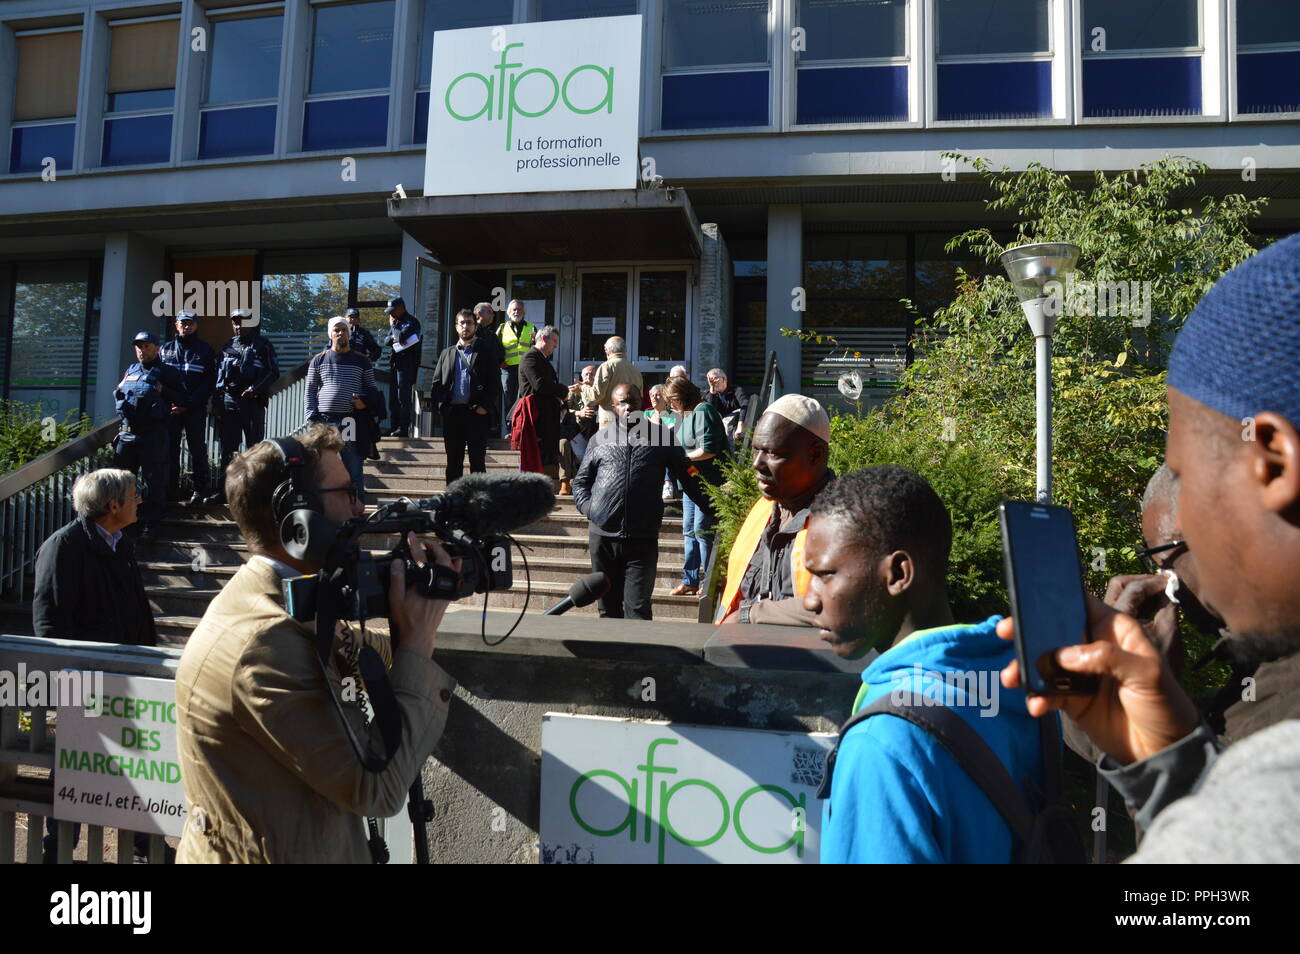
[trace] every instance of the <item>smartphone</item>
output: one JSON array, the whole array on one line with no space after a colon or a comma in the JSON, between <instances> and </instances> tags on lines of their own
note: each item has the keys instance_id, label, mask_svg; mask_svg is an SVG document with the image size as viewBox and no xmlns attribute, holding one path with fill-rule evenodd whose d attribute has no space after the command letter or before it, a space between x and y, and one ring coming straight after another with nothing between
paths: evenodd
<instances>
[{"instance_id":1,"label":"smartphone","mask_svg":"<svg viewBox=\"0 0 1300 954\"><path fill-rule=\"evenodd\" d=\"M1015 643L1024 687L1031 693L1045 695L1089 695L1098 691L1098 677L1068 672L1055 665L1055 650L1089 641L1081 564L1072 513L1065 507L1006 499L999 508L1007 584L1015 627Z\"/></svg>"}]
</instances>

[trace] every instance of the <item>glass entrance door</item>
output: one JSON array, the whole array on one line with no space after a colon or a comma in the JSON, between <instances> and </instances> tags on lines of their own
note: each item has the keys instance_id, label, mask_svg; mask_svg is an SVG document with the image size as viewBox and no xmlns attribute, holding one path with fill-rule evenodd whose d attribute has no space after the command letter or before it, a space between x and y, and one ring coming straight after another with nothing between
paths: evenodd
<instances>
[{"instance_id":1,"label":"glass entrance door","mask_svg":"<svg viewBox=\"0 0 1300 954\"><path fill-rule=\"evenodd\" d=\"M547 324L559 326L559 317L557 313L558 274L554 271L525 272L521 271L511 271L509 277L510 299L521 301L525 306L525 319L539 330ZM507 316L500 320L508 320Z\"/></svg>"},{"instance_id":2,"label":"glass entrance door","mask_svg":"<svg viewBox=\"0 0 1300 954\"><path fill-rule=\"evenodd\" d=\"M579 344L574 371L576 375L584 364L598 364L604 360L604 343L611 335L625 338L628 359L634 362L649 384L664 380L674 364L689 364L688 346L689 336L690 290L687 268L683 267L646 267L609 269L585 269L579 271L579 296L578 300Z\"/></svg>"}]
</instances>

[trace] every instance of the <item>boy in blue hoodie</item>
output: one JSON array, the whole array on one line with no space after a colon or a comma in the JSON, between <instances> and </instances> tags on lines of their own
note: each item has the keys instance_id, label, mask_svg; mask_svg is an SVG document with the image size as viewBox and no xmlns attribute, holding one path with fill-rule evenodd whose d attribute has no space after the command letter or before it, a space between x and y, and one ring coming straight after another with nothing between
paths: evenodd
<instances>
[{"instance_id":1,"label":"boy in blue hoodie","mask_svg":"<svg viewBox=\"0 0 1300 954\"><path fill-rule=\"evenodd\" d=\"M952 534L948 510L924 478L902 467L878 466L842 476L820 493L812 508L804 556L812 580L804 601L824 639L842 658L860 658L875 648L881 654L864 670L853 713L890 692L941 701L967 721L989 745L1017 781L1041 778L1040 738L1036 721L1027 714L1024 691L1001 689L998 673L1012 660L1013 645L996 637L997 616L973 625L953 621L945 582ZM899 717L880 714L856 724L841 739L821 833L821 862L892 862L1006 863L1013 859L1012 832L984 793L932 735Z\"/></svg>"}]
</instances>

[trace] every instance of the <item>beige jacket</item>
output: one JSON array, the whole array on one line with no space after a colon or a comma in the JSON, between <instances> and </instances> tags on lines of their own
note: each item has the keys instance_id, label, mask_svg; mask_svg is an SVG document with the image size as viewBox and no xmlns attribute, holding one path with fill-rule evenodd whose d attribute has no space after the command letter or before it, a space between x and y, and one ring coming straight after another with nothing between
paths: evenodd
<instances>
[{"instance_id":1,"label":"beige jacket","mask_svg":"<svg viewBox=\"0 0 1300 954\"><path fill-rule=\"evenodd\" d=\"M443 732L454 682L431 659L399 649L391 663L390 677L401 715L402 739L397 753L383 773L371 774L360 765L324 687L313 643L313 625L295 622L280 605L280 579L271 564L251 558L212 602L185 648L176 676L178 748L189 813L177 857L177 862L265 862L370 863L362 816L389 817L401 810L407 791ZM373 735L375 751L382 751L376 727L366 731L359 709L344 701L361 744ZM331 680L340 686L337 657L328 668Z\"/></svg>"},{"instance_id":2,"label":"beige jacket","mask_svg":"<svg viewBox=\"0 0 1300 954\"><path fill-rule=\"evenodd\" d=\"M636 366L622 357L616 356L608 359L597 370L594 383L596 402L599 408L598 417L598 426L602 428L613 421L615 417L612 407L612 392L619 384L629 384L635 386L644 398L643 376Z\"/></svg>"}]
</instances>

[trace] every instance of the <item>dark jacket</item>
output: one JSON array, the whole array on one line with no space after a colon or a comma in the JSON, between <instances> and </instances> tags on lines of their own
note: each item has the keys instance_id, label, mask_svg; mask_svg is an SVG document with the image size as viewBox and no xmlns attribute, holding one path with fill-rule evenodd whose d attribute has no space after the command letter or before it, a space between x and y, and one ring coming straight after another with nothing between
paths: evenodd
<instances>
[{"instance_id":1,"label":"dark jacket","mask_svg":"<svg viewBox=\"0 0 1300 954\"><path fill-rule=\"evenodd\" d=\"M278 379L280 372L274 348L271 342L256 331L248 341L244 341L236 334L223 349L216 387L222 394L222 400L218 402L218 409L223 405L232 410L238 410L243 391L252 387L254 394L247 400L265 405L268 401L267 389Z\"/></svg>"},{"instance_id":2,"label":"dark jacket","mask_svg":"<svg viewBox=\"0 0 1300 954\"><path fill-rule=\"evenodd\" d=\"M366 355L372 363L377 362L382 352L382 347L371 332L359 324L354 328L350 328L350 346Z\"/></svg>"},{"instance_id":3,"label":"dark jacket","mask_svg":"<svg viewBox=\"0 0 1300 954\"><path fill-rule=\"evenodd\" d=\"M118 541L116 551L110 549L92 520L80 516L45 541L37 553L33 607L35 636L140 645L157 645L154 617L145 593L132 541L125 535Z\"/></svg>"},{"instance_id":4,"label":"dark jacket","mask_svg":"<svg viewBox=\"0 0 1300 954\"><path fill-rule=\"evenodd\" d=\"M151 364L136 362L130 365L114 393L116 409L124 427L119 438L128 441L143 433L162 433L171 417L171 405L187 406L189 398L181 372L178 368L165 364L160 357Z\"/></svg>"},{"instance_id":5,"label":"dark jacket","mask_svg":"<svg viewBox=\"0 0 1300 954\"><path fill-rule=\"evenodd\" d=\"M422 335L419 321L408 312L390 325L390 331L382 338L382 344L390 349L390 362L406 362L418 365L423 344L422 340L411 345L412 338ZM394 344L407 345L401 351L392 348Z\"/></svg>"},{"instance_id":6,"label":"dark jacket","mask_svg":"<svg viewBox=\"0 0 1300 954\"><path fill-rule=\"evenodd\" d=\"M189 399L187 408L206 410L215 385L218 362L213 348L200 338L196 333L186 339L178 335L162 346L160 353L163 362L180 370Z\"/></svg>"},{"instance_id":7,"label":"dark jacket","mask_svg":"<svg viewBox=\"0 0 1300 954\"><path fill-rule=\"evenodd\" d=\"M537 395L539 404L536 431L543 465L559 463L559 426L562 403L568 396L568 388L559 382L556 372L547 357L534 346L523 355L518 367L518 397L522 399L530 395Z\"/></svg>"},{"instance_id":8,"label":"dark jacket","mask_svg":"<svg viewBox=\"0 0 1300 954\"><path fill-rule=\"evenodd\" d=\"M499 369L505 360L505 350L495 332L497 327L486 328L480 325L476 334L476 339L486 347L490 347L494 356L493 366Z\"/></svg>"},{"instance_id":9,"label":"dark jacket","mask_svg":"<svg viewBox=\"0 0 1300 954\"><path fill-rule=\"evenodd\" d=\"M665 467L680 481L689 497L703 508L707 505L706 495L698 479L698 471L688 460L682 447L677 443L672 429L653 423L638 412L629 427L622 419L600 430L589 442L573 485L575 507L589 520L591 532L603 536L622 538L654 538L659 536L663 515L662 485Z\"/></svg>"},{"instance_id":10,"label":"dark jacket","mask_svg":"<svg viewBox=\"0 0 1300 954\"><path fill-rule=\"evenodd\" d=\"M500 389L500 372L497 352L483 341L482 337L476 337L472 344L469 359L469 391L467 405L472 409L478 407L492 408ZM441 352L433 374L432 387L433 399L442 410L451 405L454 393L458 344L452 344Z\"/></svg>"}]
</instances>

